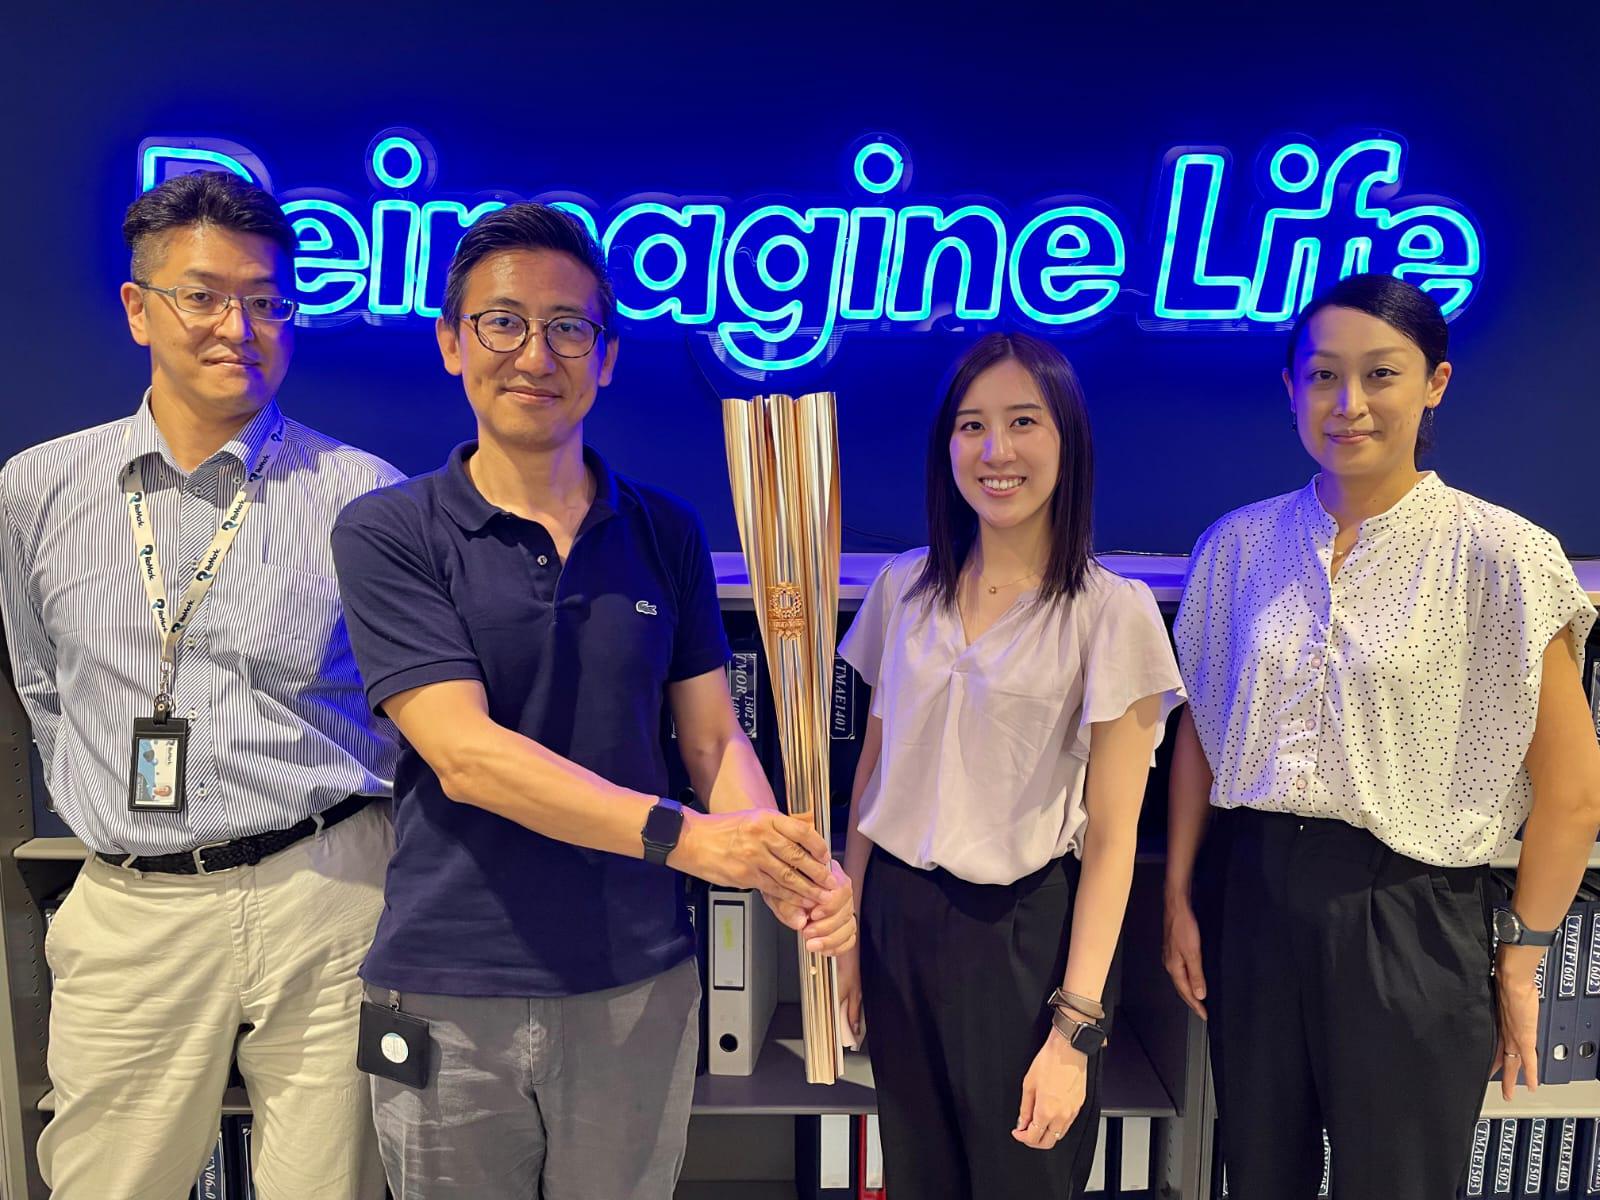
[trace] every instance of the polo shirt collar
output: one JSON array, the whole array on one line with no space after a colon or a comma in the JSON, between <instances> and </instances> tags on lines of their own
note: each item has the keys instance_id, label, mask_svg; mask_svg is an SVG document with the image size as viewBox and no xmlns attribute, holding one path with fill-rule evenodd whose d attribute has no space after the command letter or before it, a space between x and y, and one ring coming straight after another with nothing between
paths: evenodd
<instances>
[{"instance_id":1,"label":"polo shirt collar","mask_svg":"<svg viewBox=\"0 0 1600 1200\"><path fill-rule=\"evenodd\" d=\"M159 455L168 466L180 473L166 441L155 421L150 406L153 389L147 388L139 408L132 418L125 444L126 453L118 465L118 474L131 463L152 454ZM249 464L259 454L269 433L282 419L275 399L257 413L238 433L215 453L230 455L241 464Z\"/></svg>"},{"instance_id":2,"label":"polo shirt collar","mask_svg":"<svg viewBox=\"0 0 1600 1200\"><path fill-rule=\"evenodd\" d=\"M491 520L505 511L487 501L478 490L467 471L466 461L477 448L477 440L471 440L458 445L450 454L441 480L440 499L443 508L463 530L470 533L481 531ZM595 496L578 532L582 532L619 511L622 504L622 496L616 477L604 460L592 447L585 445L583 451L584 461L596 481Z\"/></svg>"}]
</instances>

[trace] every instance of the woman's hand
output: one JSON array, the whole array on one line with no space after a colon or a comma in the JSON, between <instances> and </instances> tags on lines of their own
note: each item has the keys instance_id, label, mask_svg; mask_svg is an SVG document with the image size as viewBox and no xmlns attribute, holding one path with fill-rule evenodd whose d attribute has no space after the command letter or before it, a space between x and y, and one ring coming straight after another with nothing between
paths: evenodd
<instances>
[{"instance_id":1,"label":"woman's hand","mask_svg":"<svg viewBox=\"0 0 1600 1200\"><path fill-rule=\"evenodd\" d=\"M1197 919L1187 898L1169 895L1166 901L1163 938L1163 963L1178 993L1188 1007L1204 1020L1208 1017L1204 1003L1207 993L1202 963L1201 936Z\"/></svg>"},{"instance_id":2,"label":"woman's hand","mask_svg":"<svg viewBox=\"0 0 1600 1200\"><path fill-rule=\"evenodd\" d=\"M763 891L763 898L781 923L798 933L806 950L830 956L838 956L856 945L857 931L853 890L850 879L836 861L829 861L827 889L819 903L811 906L774 898Z\"/></svg>"},{"instance_id":3,"label":"woman's hand","mask_svg":"<svg viewBox=\"0 0 1600 1200\"><path fill-rule=\"evenodd\" d=\"M1052 1029L1025 1076L1017 1126L1012 1136L1023 1145L1042 1150L1053 1149L1078 1116L1086 1097L1088 1056L1074 1048L1059 1034Z\"/></svg>"},{"instance_id":4,"label":"woman's hand","mask_svg":"<svg viewBox=\"0 0 1600 1200\"><path fill-rule=\"evenodd\" d=\"M1528 1090L1533 1092L1538 1086L1538 1060L1537 1035L1539 1012L1539 998L1532 974L1524 970L1508 969L1503 952L1496 980L1499 1002L1499 1042L1491 1070L1502 1070L1501 1089L1505 1101L1512 1101L1519 1071Z\"/></svg>"},{"instance_id":5,"label":"woman's hand","mask_svg":"<svg viewBox=\"0 0 1600 1200\"><path fill-rule=\"evenodd\" d=\"M860 948L856 945L836 957L838 998L846 1023L857 1047L862 1043L862 988L860 970Z\"/></svg>"}]
</instances>

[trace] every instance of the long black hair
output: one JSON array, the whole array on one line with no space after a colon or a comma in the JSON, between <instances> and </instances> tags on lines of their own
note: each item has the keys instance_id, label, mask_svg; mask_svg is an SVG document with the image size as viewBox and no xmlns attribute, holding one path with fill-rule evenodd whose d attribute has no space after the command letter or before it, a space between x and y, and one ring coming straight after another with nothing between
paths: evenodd
<instances>
[{"instance_id":1,"label":"long black hair","mask_svg":"<svg viewBox=\"0 0 1600 1200\"><path fill-rule=\"evenodd\" d=\"M1068 359L1052 346L1028 334L995 332L984 336L956 362L929 434L926 464L926 512L930 551L908 597L928 592L944 607L955 607L959 577L978 533L978 516L959 492L952 473L949 448L958 409L975 379L992 365L1014 358L1031 375L1060 436L1060 463L1056 485L1049 502L1050 552L1037 598L1042 602L1073 598L1084 586L1092 553L1093 448L1087 411L1080 383Z\"/></svg>"}]
</instances>

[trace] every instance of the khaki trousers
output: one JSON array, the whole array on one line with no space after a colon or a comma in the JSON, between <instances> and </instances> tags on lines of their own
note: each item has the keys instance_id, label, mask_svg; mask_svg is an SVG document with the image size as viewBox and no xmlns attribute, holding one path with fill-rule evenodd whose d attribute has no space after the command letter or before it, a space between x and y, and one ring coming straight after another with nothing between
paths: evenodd
<instances>
[{"instance_id":1,"label":"khaki trousers","mask_svg":"<svg viewBox=\"0 0 1600 1200\"><path fill-rule=\"evenodd\" d=\"M384 873L394 843L386 805L376 804L256 865L211 875L142 874L89 858L51 926L45 949L54 977L48 1063L57 1109L39 1140L39 1164L56 1200L183 1200L216 1139L230 1061L236 1053L253 1108L253 1176L258 1200L383 1200L384 1182L372 1120L369 1084L354 1066L361 985L357 975L382 908Z\"/></svg>"}]
</instances>

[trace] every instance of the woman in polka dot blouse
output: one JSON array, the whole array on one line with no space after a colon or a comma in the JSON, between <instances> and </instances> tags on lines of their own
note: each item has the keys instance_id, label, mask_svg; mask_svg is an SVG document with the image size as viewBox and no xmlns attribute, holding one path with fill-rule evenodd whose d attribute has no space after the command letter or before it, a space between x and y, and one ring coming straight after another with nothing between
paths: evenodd
<instances>
[{"instance_id":1,"label":"woman in polka dot blouse","mask_svg":"<svg viewBox=\"0 0 1600 1200\"><path fill-rule=\"evenodd\" d=\"M1577 665L1595 613L1554 537L1514 514L1451 487L1415 464L1451 377L1447 326L1434 300L1389 275L1346 278L1306 308L1291 330L1285 379L1296 434L1320 470L1305 488L1228 513L1199 538L1174 634L1190 703L1179 722L1171 783L1164 960L1179 993L1209 1024L1223 1148L1235 1200L1309 1200L1319 1189L1323 1128L1332 1142L1332 1193L1341 1200L1449 1200L1457 1194L1489 1073L1504 1066L1503 1093L1537 1085L1535 970L1579 883L1600 823L1600 756ZM1526 822L1517 890L1503 912L1489 896L1488 864Z\"/></svg>"}]
</instances>

